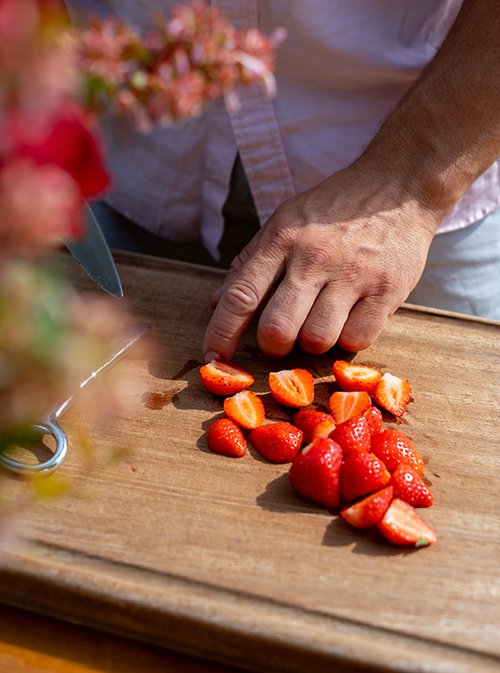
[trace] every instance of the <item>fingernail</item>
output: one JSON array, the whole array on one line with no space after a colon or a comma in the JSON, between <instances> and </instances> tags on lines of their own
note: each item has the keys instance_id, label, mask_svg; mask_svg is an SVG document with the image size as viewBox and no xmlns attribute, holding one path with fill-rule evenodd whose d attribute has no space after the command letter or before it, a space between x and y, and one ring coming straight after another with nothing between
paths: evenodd
<instances>
[{"instance_id":1,"label":"fingernail","mask_svg":"<svg viewBox=\"0 0 500 673\"><path fill-rule=\"evenodd\" d=\"M217 353L213 351L208 351L204 356L205 363L209 363L213 360L222 360L221 356Z\"/></svg>"}]
</instances>

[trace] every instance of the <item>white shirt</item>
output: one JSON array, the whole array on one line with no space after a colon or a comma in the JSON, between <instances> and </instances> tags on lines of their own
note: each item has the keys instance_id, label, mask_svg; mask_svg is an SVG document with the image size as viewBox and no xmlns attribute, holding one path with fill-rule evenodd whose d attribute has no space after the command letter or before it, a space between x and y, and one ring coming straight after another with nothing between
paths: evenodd
<instances>
[{"instance_id":1,"label":"white shirt","mask_svg":"<svg viewBox=\"0 0 500 673\"><path fill-rule=\"evenodd\" d=\"M105 124L110 166L116 184L107 199L113 207L150 231L175 240L201 240L215 258L223 229L222 206L228 194L231 170L239 150L262 224L283 200L314 186L336 171L349 165L359 156L381 124L433 56L450 29L463 0L218 0L213 1L236 28L255 27L268 34L281 25L288 31L288 39L278 48L276 77L278 94L270 101L259 87L239 89L240 111L229 114L222 100L217 100L203 116L176 128L156 129L147 136L111 122ZM499 163L495 163L474 183L443 222L438 232L456 230L479 220L500 205ZM143 29L153 8L168 11L171 0L96 0L103 13L113 13Z\"/></svg>"}]
</instances>

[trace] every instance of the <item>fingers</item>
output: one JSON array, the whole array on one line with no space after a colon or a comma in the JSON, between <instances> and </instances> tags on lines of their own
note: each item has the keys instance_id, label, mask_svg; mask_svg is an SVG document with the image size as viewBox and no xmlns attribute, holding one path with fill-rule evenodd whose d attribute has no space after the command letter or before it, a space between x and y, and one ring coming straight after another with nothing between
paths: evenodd
<instances>
[{"instance_id":1,"label":"fingers","mask_svg":"<svg viewBox=\"0 0 500 673\"><path fill-rule=\"evenodd\" d=\"M382 331L388 319L396 309L398 305L391 308L386 297L375 296L371 296L359 300L352 308L346 321L338 337L338 344L343 350L354 352L368 348L377 338Z\"/></svg>"},{"instance_id":2,"label":"fingers","mask_svg":"<svg viewBox=\"0 0 500 673\"><path fill-rule=\"evenodd\" d=\"M243 266L250 258L257 246L262 234L260 230L238 255L233 260L221 286L215 291L210 300L210 304L212 308L216 307L220 297L232 283Z\"/></svg>"},{"instance_id":3,"label":"fingers","mask_svg":"<svg viewBox=\"0 0 500 673\"><path fill-rule=\"evenodd\" d=\"M225 282L217 298L215 311L205 333L203 345L203 351L206 362L214 358L228 361L233 357L242 335L253 316L283 273L284 267L284 260L261 253L258 257L250 259L245 266L233 273L227 283Z\"/></svg>"}]
</instances>

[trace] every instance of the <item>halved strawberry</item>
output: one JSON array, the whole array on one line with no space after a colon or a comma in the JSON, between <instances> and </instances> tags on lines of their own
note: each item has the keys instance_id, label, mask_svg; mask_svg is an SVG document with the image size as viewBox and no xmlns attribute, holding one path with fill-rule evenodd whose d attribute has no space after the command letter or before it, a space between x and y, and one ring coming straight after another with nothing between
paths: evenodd
<instances>
[{"instance_id":1,"label":"halved strawberry","mask_svg":"<svg viewBox=\"0 0 500 673\"><path fill-rule=\"evenodd\" d=\"M299 452L302 442L302 431L291 424L286 422L279 422L259 426L249 432L249 439L253 445L262 456L271 462L278 463L284 463L291 462Z\"/></svg>"},{"instance_id":2,"label":"halved strawberry","mask_svg":"<svg viewBox=\"0 0 500 673\"><path fill-rule=\"evenodd\" d=\"M251 391L247 390L243 390L231 397L227 397L224 401L224 411L228 417L241 427L248 429L253 429L258 427L263 423L265 416L265 410L261 399Z\"/></svg>"},{"instance_id":3,"label":"halved strawberry","mask_svg":"<svg viewBox=\"0 0 500 673\"><path fill-rule=\"evenodd\" d=\"M377 457L383 461L389 471L393 473L401 462L411 466L421 476L424 468L424 461L415 449L410 439L397 429L389 428L376 435L372 439L371 450Z\"/></svg>"},{"instance_id":4,"label":"halved strawberry","mask_svg":"<svg viewBox=\"0 0 500 673\"><path fill-rule=\"evenodd\" d=\"M269 384L273 397L280 403L287 406L296 407L305 407L312 403L314 396L314 380L310 372L304 369L295 369L291 370L285 370L269 373Z\"/></svg>"},{"instance_id":5,"label":"halved strawberry","mask_svg":"<svg viewBox=\"0 0 500 673\"><path fill-rule=\"evenodd\" d=\"M403 380L389 373L385 373L380 380L373 392L373 398L377 404L396 416L402 416L410 399L412 389L408 380Z\"/></svg>"},{"instance_id":6,"label":"halved strawberry","mask_svg":"<svg viewBox=\"0 0 500 673\"><path fill-rule=\"evenodd\" d=\"M329 408L336 424L338 425L353 417L361 415L371 406L371 402L370 397L366 391L359 392L334 392L329 399Z\"/></svg>"},{"instance_id":7,"label":"halved strawberry","mask_svg":"<svg viewBox=\"0 0 500 673\"><path fill-rule=\"evenodd\" d=\"M387 487L370 495L340 512L341 517L348 523L353 526L360 529L368 528L378 523L384 515L393 497L393 486L387 486Z\"/></svg>"},{"instance_id":8,"label":"halved strawberry","mask_svg":"<svg viewBox=\"0 0 500 673\"><path fill-rule=\"evenodd\" d=\"M331 434L330 437L340 445L342 449L344 458L352 451L360 451L369 452L371 444L371 435L367 420L362 415L349 419L335 428Z\"/></svg>"},{"instance_id":9,"label":"halved strawberry","mask_svg":"<svg viewBox=\"0 0 500 673\"><path fill-rule=\"evenodd\" d=\"M314 430L318 424L324 421L331 421L333 424L333 419L331 415L327 413L314 410L306 410L308 409L296 412L293 417L293 424L303 431L303 444L309 444L312 440Z\"/></svg>"},{"instance_id":10,"label":"halved strawberry","mask_svg":"<svg viewBox=\"0 0 500 673\"><path fill-rule=\"evenodd\" d=\"M403 545L426 546L437 541L437 537L433 530L420 518L412 506L400 499L394 498L382 519L378 524L378 529L392 544L399 545Z\"/></svg>"},{"instance_id":11,"label":"halved strawberry","mask_svg":"<svg viewBox=\"0 0 500 673\"><path fill-rule=\"evenodd\" d=\"M290 482L293 488L302 495L330 508L336 508L340 505L339 486L339 476L342 460L342 452L340 447L332 440L322 438L313 440L293 461L289 473Z\"/></svg>"},{"instance_id":12,"label":"halved strawberry","mask_svg":"<svg viewBox=\"0 0 500 673\"><path fill-rule=\"evenodd\" d=\"M332 416L328 418L317 424L313 431L312 436L312 440L322 438L329 438L336 426Z\"/></svg>"},{"instance_id":13,"label":"halved strawberry","mask_svg":"<svg viewBox=\"0 0 500 673\"><path fill-rule=\"evenodd\" d=\"M342 360L337 360L333 365L333 372L340 388L344 391L364 391L371 393L374 389L382 376L381 372L377 370L367 366L353 364Z\"/></svg>"},{"instance_id":14,"label":"halved strawberry","mask_svg":"<svg viewBox=\"0 0 500 673\"><path fill-rule=\"evenodd\" d=\"M378 408L374 406L372 406L362 415L366 418L372 437L382 431L382 423L383 419L382 414Z\"/></svg>"},{"instance_id":15,"label":"halved strawberry","mask_svg":"<svg viewBox=\"0 0 500 673\"><path fill-rule=\"evenodd\" d=\"M433 497L431 491L414 469L408 465L401 463L392 474L391 483L394 488L394 497L401 499L414 507L430 507L433 503Z\"/></svg>"},{"instance_id":16,"label":"halved strawberry","mask_svg":"<svg viewBox=\"0 0 500 673\"><path fill-rule=\"evenodd\" d=\"M233 457L241 457L245 455L246 449L245 441L241 429L231 420L226 418L222 418L215 421L208 431L208 445L209 449L216 453Z\"/></svg>"},{"instance_id":17,"label":"halved strawberry","mask_svg":"<svg viewBox=\"0 0 500 673\"><path fill-rule=\"evenodd\" d=\"M381 489L390 483L391 475L387 470L383 462L371 453L355 451L351 451L345 460L342 466L340 478L340 490L342 498L349 502L355 499Z\"/></svg>"},{"instance_id":18,"label":"halved strawberry","mask_svg":"<svg viewBox=\"0 0 500 673\"><path fill-rule=\"evenodd\" d=\"M200 368L201 383L213 394L226 396L231 395L247 388L254 382L254 378L243 368L233 364L217 360L213 360Z\"/></svg>"}]
</instances>

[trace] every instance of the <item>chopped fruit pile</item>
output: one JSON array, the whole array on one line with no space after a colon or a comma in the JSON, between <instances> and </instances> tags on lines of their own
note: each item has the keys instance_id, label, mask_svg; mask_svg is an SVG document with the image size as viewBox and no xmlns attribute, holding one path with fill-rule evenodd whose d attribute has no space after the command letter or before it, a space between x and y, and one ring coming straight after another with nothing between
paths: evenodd
<instances>
[{"instance_id":1,"label":"chopped fruit pile","mask_svg":"<svg viewBox=\"0 0 500 673\"><path fill-rule=\"evenodd\" d=\"M411 397L411 387L408 381L370 367L339 360L334 363L333 372L340 391L333 392L329 399L330 414L311 407L314 397L314 379L306 369L283 370L269 374L269 388L276 401L294 411L292 422L273 422L265 418L265 408L259 396L247 389L255 379L241 367L215 360L201 368L201 379L204 386L213 393L224 396L224 410L227 417L216 420L208 432L208 446L212 451L228 456L242 457L245 453L246 447L242 429L249 431L248 439L263 458L274 463L291 463L289 475L291 486L300 494L331 509L340 510L340 516L353 527L363 529L374 527L390 542L397 545L427 546L437 540L436 535L416 512L415 508L431 507L434 498L423 478L424 462L407 436L393 428L383 429L381 408L397 417L402 416Z\"/></svg>"}]
</instances>

